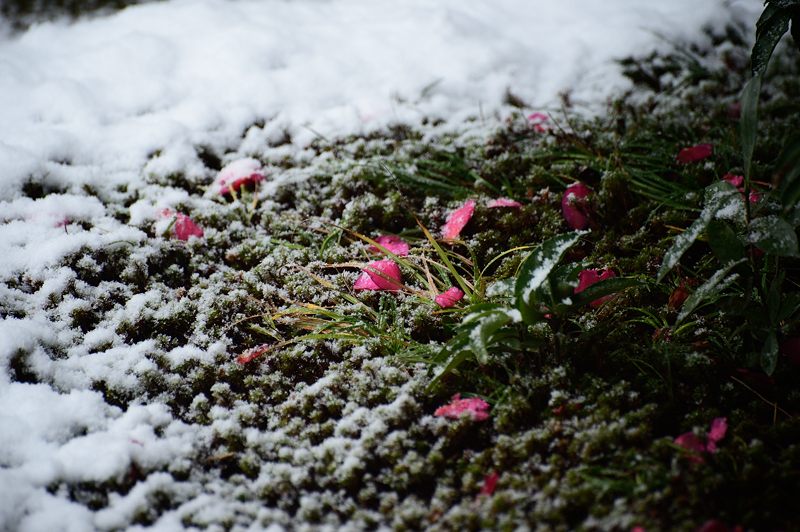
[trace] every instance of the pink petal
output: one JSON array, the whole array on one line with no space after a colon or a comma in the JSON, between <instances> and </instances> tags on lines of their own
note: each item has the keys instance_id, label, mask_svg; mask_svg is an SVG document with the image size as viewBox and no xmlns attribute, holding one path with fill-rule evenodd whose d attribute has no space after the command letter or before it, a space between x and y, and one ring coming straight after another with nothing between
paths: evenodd
<instances>
[{"instance_id":1,"label":"pink petal","mask_svg":"<svg viewBox=\"0 0 800 532\"><path fill-rule=\"evenodd\" d=\"M177 218L173 229L176 236L179 240L187 241L192 236L199 237L197 238L203 237L204 233L203 229L199 226L188 216L181 213L177 213Z\"/></svg>"},{"instance_id":2,"label":"pink petal","mask_svg":"<svg viewBox=\"0 0 800 532\"><path fill-rule=\"evenodd\" d=\"M489 415L488 411L490 407L488 403L479 398L460 399L460 394L455 394L450 403L438 408L434 413L435 416L453 419L458 419L461 415L467 413L474 421L482 421L488 419Z\"/></svg>"},{"instance_id":3,"label":"pink petal","mask_svg":"<svg viewBox=\"0 0 800 532\"><path fill-rule=\"evenodd\" d=\"M702 160L710 157L713 153L713 145L706 143L704 144L699 144L694 146L683 148L676 157L677 162L681 164L686 164Z\"/></svg>"},{"instance_id":4,"label":"pink petal","mask_svg":"<svg viewBox=\"0 0 800 532\"><path fill-rule=\"evenodd\" d=\"M402 289L402 275L398 266L391 259L370 262L363 270L363 272L354 285L354 289L359 290L379 290L396 291Z\"/></svg>"},{"instance_id":5,"label":"pink petal","mask_svg":"<svg viewBox=\"0 0 800 532\"><path fill-rule=\"evenodd\" d=\"M470 199L465 202L460 208L450 213L442 230L443 238L447 240L453 240L459 237L462 230L471 218L473 216L476 203L474 200Z\"/></svg>"},{"instance_id":6,"label":"pink petal","mask_svg":"<svg viewBox=\"0 0 800 532\"><path fill-rule=\"evenodd\" d=\"M536 112L531 114L527 117L532 126L536 132L541 133L547 132L549 128L546 124L549 120L548 116L540 112Z\"/></svg>"},{"instance_id":7,"label":"pink petal","mask_svg":"<svg viewBox=\"0 0 800 532\"><path fill-rule=\"evenodd\" d=\"M480 494L481 495L491 496L494 492L496 488L497 483L499 479L499 474L495 471L493 471L484 477L483 485L481 489Z\"/></svg>"},{"instance_id":8,"label":"pink petal","mask_svg":"<svg viewBox=\"0 0 800 532\"><path fill-rule=\"evenodd\" d=\"M703 441L696 435L692 432L688 432L683 434L682 434L675 438L674 443L693 453L701 453L705 451L706 447ZM689 456L689 460L696 462L702 462L703 458L697 454Z\"/></svg>"},{"instance_id":9,"label":"pink petal","mask_svg":"<svg viewBox=\"0 0 800 532\"><path fill-rule=\"evenodd\" d=\"M435 297L435 301L440 307L444 308L448 308L454 306L458 301L462 299L464 295L463 291L456 287L452 287L440 294Z\"/></svg>"},{"instance_id":10,"label":"pink petal","mask_svg":"<svg viewBox=\"0 0 800 532\"><path fill-rule=\"evenodd\" d=\"M616 277L616 275L614 271L608 268L602 270L596 269L586 269L579 272L578 283L573 293L577 294L583 291L590 286L604 280ZM613 297L614 296L610 294L591 301L589 305L594 308L598 307Z\"/></svg>"},{"instance_id":11,"label":"pink petal","mask_svg":"<svg viewBox=\"0 0 800 532\"><path fill-rule=\"evenodd\" d=\"M218 188L219 194L224 195L237 191L244 185L258 182L264 179L264 176L261 164L258 160L250 158L245 158L233 162L225 166L219 173L214 183Z\"/></svg>"},{"instance_id":12,"label":"pink petal","mask_svg":"<svg viewBox=\"0 0 800 532\"><path fill-rule=\"evenodd\" d=\"M494 199L488 202L487 207L490 208L504 208L502 207L511 208L518 208L523 207L521 203L511 199L507 198L497 198L499 199Z\"/></svg>"},{"instance_id":13,"label":"pink petal","mask_svg":"<svg viewBox=\"0 0 800 532\"><path fill-rule=\"evenodd\" d=\"M242 364L246 364L257 358L262 355L270 349L270 345L266 344L262 344L251 349L240 355L236 359L238 363Z\"/></svg>"},{"instance_id":14,"label":"pink petal","mask_svg":"<svg viewBox=\"0 0 800 532\"><path fill-rule=\"evenodd\" d=\"M588 210L589 202L589 197L591 193L591 189L581 182L576 182L567 187L562 197L562 215L567 223L572 229L581 230L586 228L589 224Z\"/></svg>"},{"instance_id":15,"label":"pink petal","mask_svg":"<svg viewBox=\"0 0 800 532\"><path fill-rule=\"evenodd\" d=\"M406 242L398 236L394 235L384 235L375 239L375 242L388 250L398 256L407 256L410 248L408 243ZM382 252L377 246L371 245L368 249L372 252Z\"/></svg>"},{"instance_id":16,"label":"pink petal","mask_svg":"<svg viewBox=\"0 0 800 532\"><path fill-rule=\"evenodd\" d=\"M728 427L727 418L723 417L719 417L712 420L707 439L706 449L710 452L716 452L717 448L716 444L725 437Z\"/></svg>"},{"instance_id":17,"label":"pink petal","mask_svg":"<svg viewBox=\"0 0 800 532\"><path fill-rule=\"evenodd\" d=\"M740 175L735 175L731 173L726 173L722 179L737 188L743 186L744 181L744 177Z\"/></svg>"},{"instance_id":18,"label":"pink petal","mask_svg":"<svg viewBox=\"0 0 800 532\"><path fill-rule=\"evenodd\" d=\"M377 284L373 281L366 271L359 276L354 285L354 290L378 290L380 289Z\"/></svg>"}]
</instances>

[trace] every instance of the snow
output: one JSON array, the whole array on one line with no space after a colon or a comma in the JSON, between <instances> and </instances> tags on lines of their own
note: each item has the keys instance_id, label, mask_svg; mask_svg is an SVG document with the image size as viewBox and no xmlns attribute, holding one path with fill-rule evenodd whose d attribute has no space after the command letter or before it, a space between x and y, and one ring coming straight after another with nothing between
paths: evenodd
<instances>
[{"instance_id":1,"label":"snow","mask_svg":"<svg viewBox=\"0 0 800 532\"><path fill-rule=\"evenodd\" d=\"M214 199L167 186L152 186L153 180L178 172L202 190L217 174L203 164L197 149L208 146L227 163L246 157L288 156L303 161L314 138L371 132L399 122L419 125L423 118L443 118L442 128L492 127L510 111L502 102L508 89L536 110L558 110L564 90L579 107L597 110L611 94L628 86L612 59L666 46L670 40L703 39L699 29L706 24L721 25L743 10L751 20L759 1L685 0L644 3L638 0L466 1L310 0L276 1L171 0L130 7L115 14L76 21L41 23L18 35L0 33L0 392L0 528L49 531L127 528L160 490L172 493L180 507L166 510L153 527L170 531L192 522L268 528L289 518L284 511L240 502L234 485L211 483L206 493L198 494L206 479L177 483L168 472L191 464L214 437L237 428L236 415L250 415L240 406L210 408L211 426L179 421L167 405L142 396L143 378L159 374L159 357L173 368L190 361L210 363L224 355L228 346L214 338L167 349L153 339L126 343L118 332L120 325L163 317L182 304L171 290L130 293L123 282L103 280L95 285L79 280L63 259L83 252L77 266L90 271L94 263L88 251L112 252L118 246L139 245L142 262L154 246L147 232L160 210L182 204L208 210ZM273 474L293 486L302 484L309 459L332 447L335 476L358 475L367 441L397 438L387 427L417 405L406 388L369 412L350 403L331 437L314 446L284 430L251 435L264 446L291 449L294 459L263 465L256 483L272 490ZM65 483L122 481L134 466L153 471L126 493L111 493L108 504L96 512L70 498ZM333 368L324 378L291 394L282 407L286 412L303 401L323 400L333 385L342 387L343 372ZM73 315L112 293L126 301L110 303L109 317L83 331L71 323ZM99 382L134 398L122 409L92 386ZM389 382L398 378L381 360L364 362L374 378ZM13 368L22 355L39 382L29 383ZM200 393L191 401L193 411L209 407ZM30 184L42 187L43 198L24 192ZM126 194L139 196L133 204L119 207ZM320 502L304 498L309 510ZM284 180L301 178L287 171Z\"/></svg>"}]
</instances>

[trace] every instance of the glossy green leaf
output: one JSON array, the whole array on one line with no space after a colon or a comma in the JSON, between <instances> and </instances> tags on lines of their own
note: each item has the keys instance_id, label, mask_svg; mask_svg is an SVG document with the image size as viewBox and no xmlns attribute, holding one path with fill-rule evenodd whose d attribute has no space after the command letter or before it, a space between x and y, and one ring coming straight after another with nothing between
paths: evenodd
<instances>
[{"instance_id":1,"label":"glossy green leaf","mask_svg":"<svg viewBox=\"0 0 800 532\"><path fill-rule=\"evenodd\" d=\"M515 285L515 304L522 314L523 320L528 323L535 319L537 312L535 307L537 302L537 292L547 282L550 275L568 249L575 244L583 233L579 232L561 234L545 241L531 251L522 264Z\"/></svg>"},{"instance_id":2,"label":"glossy green leaf","mask_svg":"<svg viewBox=\"0 0 800 532\"><path fill-rule=\"evenodd\" d=\"M680 323L694 311L700 304L709 299L718 296L731 284L738 278L738 274L729 275L730 271L745 260L728 263L728 264L716 272L690 295L684 303L676 319L676 325Z\"/></svg>"},{"instance_id":3,"label":"glossy green leaf","mask_svg":"<svg viewBox=\"0 0 800 532\"><path fill-rule=\"evenodd\" d=\"M798 240L794 227L789 223L780 217L773 215L754 219L750 224L748 230L748 241L764 251L777 256L798 256Z\"/></svg>"},{"instance_id":4,"label":"glossy green leaf","mask_svg":"<svg viewBox=\"0 0 800 532\"><path fill-rule=\"evenodd\" d=\"M720 213L725 213L743 211L744 204L740 193L730 184L724 181L719 181L707 187L705 193L705 206L696 220L682 233L676 237L670 249L666 252L656 279L660 282L666 275L679 261L683 255L703 232L711 221Z\"/></svg>"},{"instance_id":5,"label":"glossy green leaf","mask_svg":"<svg viewBox=\"0 0 800 532\"><path fill-rule=\"evenodd\" d=\"M770 331L762 347L760 361L762 369L769 375L773 373L777 364L779 348L778 347L777 337L775 331Z\"/></svg>"},{"instance_id":6,"label":"glossy green leaf","mask_svg":"<svg viewBox=\"0 0 800 532\"><path fill-rule=\"evenodd\" d=\"M756 27L756 40L751 55L751 67L753 74L761 74L766 70L771 56L775 48L782 37L789 29L790 13L786 7L782 7L777 3L770 3L765 9L758 21Z\"/></svg>"},{"instance_id":7,"label":"glossy green leaf","mask_svg":"<svg viewBox=\"0 0 800 532\"><path fill-rule=\"evenodd\" d=\"M744 257L745 249L744 244L732 228L729 223L721 220L712 220L707 226L706 233L710 247L720 263L725 264L731 261L735 261Z\"/></svg>"},{"instance_id":8,"label":"glossy green leaf","mask_svg":"<svg viewBox=\"0 0 800 532\"><path fill-rule=\"evenodd\" d=\"M742 154L744 165L744 171L746 182L749 184L751 177L752 160L757 136L757 118L758 104L761 87L761 74L759 73L751 78L744 87L742 94L740 124L740 138L742 149Z\"/></svg>"}]
</instances>

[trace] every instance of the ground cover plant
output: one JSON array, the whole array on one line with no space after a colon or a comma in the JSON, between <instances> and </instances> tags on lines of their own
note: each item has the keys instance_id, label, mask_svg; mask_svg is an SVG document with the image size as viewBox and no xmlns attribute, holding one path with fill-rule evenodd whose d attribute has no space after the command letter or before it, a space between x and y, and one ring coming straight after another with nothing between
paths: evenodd
<instances>
[{"instance_id":1,"label":"ground cover plant","mask_svg":"<svg viewBox=\"0 0 800 532\"><path fill-rule=\"evenodd\" d=\"M93 476L70 470L52 475L45 490L93 513L93 525L104 530L151 525L221 529L330 527L419 529L488 528L683 530L790 529L797 526L793 506L800 474L800 389L800 272L798 268L798 55L791 47L780 48L752 86L747 29L735 25L709 37L713 44L625 60L626 74L637 84L597 118L581 116L566 101L560 110L520 109L489 135L433 133L424 126L399 125L375 135L315 141L301 157L288 157L279 138L266 158L208 146L195 147L212 180L181 172L150 172L146 198L121 188L109 197L87 189L122 222L147 235L86 246L63 261L60 278L42 283L24 275L2 278L2 317L19 318L43 309L60 336L17 351L7 361L12 381L66 388L82 379L120 414L112 430L126 430L145 417L159 429L131 431L136 459ZM31 180L24 191L32 202L45 200L56 184ZM56 222L67 232L94 229L78 216ZM173 209L159 209L149 199L163 194L180 198ZM10 527L35 526L23 514L7 517ZM115 357L121 346L136 346L138 357ZM91 432L78 421L68 430Z\"/></svg>"}]
</instances>

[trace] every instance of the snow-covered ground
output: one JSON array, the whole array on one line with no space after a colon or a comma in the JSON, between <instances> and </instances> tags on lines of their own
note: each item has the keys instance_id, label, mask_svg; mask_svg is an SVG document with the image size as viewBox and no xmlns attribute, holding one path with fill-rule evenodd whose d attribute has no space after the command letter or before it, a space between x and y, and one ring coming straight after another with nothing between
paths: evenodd
<instances>
[{"instance_id":1,"label":"snow-covered ground","mask_svg":"<svg viewBox=\"0 0 800 532\"><path fill-rule=\"evenodd\" d=\"M423 119L443 119L440 128L491 127L510 110L503 102L508 90L525 101L531 112L558 109L562 91L579 107L598 109L609 96L627 86L612 59L669 46L671 42L702 39L703 25L721 26L744 12L750 21L761 2L712 0L550 0L442 1L326 0L256 1L172 0L132 7L105 17L35 25L24 33L0 37L0 473L0 528L49 531L126 528L154 491L169 491L183 504L156 519L166 530L181 526L187 514L199 523L234 523L241 514L263 524L273 520L269 508L245 507L235 486L221 484L205 490L204 478L175 484L167 472L152 473L125 494L116 494L98 511L77 503L63 486L120 479L132 470L189 469L198 449L228 425L230 412L211 412L212 424L191 424L175 418L163 403L137 401L143 375L154 370L152 352L159 349L151 339L126 343L117 332L119 324L167 305L151 292L126 295L127 300L88 332L71 325L70 317L113 286L82 286L84 300L65 294L81 283L61 259L82 250L103 250L125 242L146 252L150 244L141 226L160 209L180 203L208 211L214 200L179 189L153 186L151 177L183 172L190 183L207 184L215 175L197 154L201 148L220 154L225 162L245 154L268 161L277 156L301 157L312 140L373 131L395 123L420 124ZM371 411L345 407L338 434L357 424L366 433L390 422L399 408L417 408L406 387L416 386L412 378L406 385L395 383L396 399ZM191 359L207 362L226 357L229 346L216 338L196 338L162 353L174 366ZM342 442L335 440L306 448L279 430L244 436L265 446L286 446L288 454L322 454ZM107 403L93 385L100 381L132 395L123 408ZM338 376L332 371L316 390L297 391L287 403L329 387ZM338 447L333 452L342 472L356 459ZM292 477L294 466L288 457L285 469L273 468L270 474ZM24 355L25 372L16 366Z\"/></svg>"}]
</instances>

